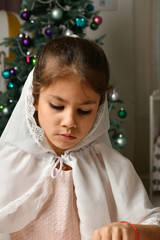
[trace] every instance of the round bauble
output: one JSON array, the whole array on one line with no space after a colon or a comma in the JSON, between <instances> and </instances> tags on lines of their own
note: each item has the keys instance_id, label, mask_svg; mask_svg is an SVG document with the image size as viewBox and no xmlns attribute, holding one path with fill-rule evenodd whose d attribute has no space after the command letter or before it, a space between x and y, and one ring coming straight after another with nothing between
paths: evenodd
<instances>
[{"instance_id":1,"label":"round bauble","mask_svg":"<svg viewBox=\"0 0 160 240\"><path fill-rule=\"evenodd\" d=\"M32 59L32 65L35 66L36 65L37 57L35 55Z\"/></svg>"},{"instance_id":2,"label":"round bauble","mask_svg":"<svg viewBox=\"0 0 160 240\"><path fill-rule=\"evenodd\" d=\"M119 94L114 88L113 91L109 96L109 99L114 102L115 100L116 102L119 98Z\"/></svg>"},{"instance_id":3,"label":"round bauble","mask_svg":"<svg viewBox=\"0 0 160 240\"><path fill-rule=\"evenodd\" d=\"M13 80L9 82L8 81L7 89L11 89L16 88L19 86L17 82Z\"/></svg>"},{"instance_id":4,"label":"round bauble","mask_svg":"<svg viewBox=\"0 0 160 240\"><path fill-rule=\"evenodd\" d=\"M82 17L78 17L75 19L75 23L78 28L82 28L86 27L87 23L86 19Z\"/></svg>"},{"instance_id":5,"label":"round bauble","mask_svg":"<svg viewBox=\"0 0 160 240\"><path fill-rule=\"evenodd\" d=\"M89 11L93 11L94 10L94 6L92 4L88 4L86 7L87 10Z\"/></svg>"},{"instance_id":6,"label":"round bauble","mask_svg":"<svg viewBox=\"0 0 160 240\"><path fill-rule=\"evenodd\" d=\"M11 74L9 70L4 70L2 73L2 75L5 79L10 78Z\"/></svg>"},{"instance_id":7,"label":"round bauble","mask_svg":"<svg viewBox=\"0 0 160 240\"><path fill-rule=\"evenodd\" d=\"M30 22L32 24L36 23L35 22L35 20L34 19L30 19L29 23Z\"/></svg>"},{"instance_id":8,"label":"round bauble","mask_svg":"<svg viewBox=\"0 0 160 240\"><path fill-rule=\"evenodd\" d=\"M25 46L29 46L30 44L30 38L28 36L22 39L23 46L24 45Z\"/></svg>"},{"instance_id":9,"label":"round bauble","mask_svg":"<svg viewBox=\"0 0 160 240\"><path fill-rule=\"evenodd\" d=\"M116 139L116 143L120 149L124 148L126 146L127 142L127 141L126 137L121 134L120 133Z\"/></svg>"},{"instance_id":10,"label":"round bauble","mask_svg":"<svg viewBox=\"0 0 160 240\"><path fill-rule=\"evenodd\" d=\"M10 74L13 75L17 74L16 73L16 70L13 68L10 69Z\"/></svg>"},{"instance_id":11,"label":"round bauble","mask_svg":"<svg viewBox=\"0 0 160 240\"><path fill-rule=\"evenodd\" d=\"M51 10L51 18L56 21L57 20L61 20L63 16L63 11L59 8L55 8Z\"/></svg>"},{"instance_id":12,"label":"round bauble","mask_svg":"<svg viewBox=\"0 0 160 240\"><path fill-rule=\"evenodd\" d=\"M96 16L93 18L93 22L98 25L100 25L102 22L102 18L100 16Z\"/></svg>"},{"instance_id":13,"label":"round bauble","mask_svg":"<svg viewBox=\"0 0 160 240\"><path fill-rule=\"evenodd\" d=\"M21 13L21 18L24 20L28 20L30 16L30 12L26 10Z\"/></svg>"},{"instance_id":14,"label":"round bauble","mask_svg":"<svg viewBox=\"0 0 160 240\"><path fill-rule=\"evenodd\" d=\"M49 37L52 35L50 34L52 34L50 29L48 28L46 29L45 30L45 35Z\"/></svg>"},{"instance_id":15,"label":"round bauble","mask_svg":"<svg viewBox=\"0 0 160 240\"><path fill-rule=\"evenodd\" d=\"M64 33L65 36L71 36L73 33L74 32L69 29L66 29L66 31Z\"/></svg>"},{"instance_id":16,"label":"round bauble","mask_svg":"<svg viewBox=\"0 0 160 240\"><path fill-rule=\"evenodd\" d=\"M2 115L5 116L9 116L11 113L10 109L8 107L4 107L2 110Z\"/></svg>"},{"instance_id":17,"label":"round bauble","mask_svg":"<svg viewBox=\"0 0 160 240\"><path fill-rule=\"evenodd\" d=\"M18 35L21 40L23 37L24 39L25 35L24 33L19 33L19 35Z\"/></svg>"},{"instance_id":18,"label":"round bauble","mask_svg":"<svg viewBox=\"0 0 160 240\"><path fill-rule=\"evenodd\" d=\"M97 30L98 29L98 25L93 22L90 24L90 28L93 30Z\"/></svg>"},{"instance_id":19,"label":"round bauble","mask_svg":"<svg viewBox=\"0 0 160 240\"><path fill-rule=\"evenodd\" d=\"M127 111L123 108L121 108L118 112L119 119L120 118L125 118L127 115Z\"/></svg>"},{"instance_id":20,"label":"round bauble","mask_svg":"<svg viewBox=\"0 0 160 240\"><path fill-rule=\"evenodd\" d=\"M9 104L12 104L13 102L12 98L11 100L10 98L8 101Z\"/></svg>"}]
</instances>

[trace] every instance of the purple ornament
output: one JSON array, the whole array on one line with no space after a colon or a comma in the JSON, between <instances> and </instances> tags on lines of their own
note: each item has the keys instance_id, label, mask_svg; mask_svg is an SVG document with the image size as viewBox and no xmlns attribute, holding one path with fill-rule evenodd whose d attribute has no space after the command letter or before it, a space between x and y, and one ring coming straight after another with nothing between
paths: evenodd
<instances>
[{"instance_id":1,"label":"purple ornament","mask_svg":"<svg viewBox=\"0 0 160 240\"><path fill-rule=\"evenodd\" d=\"M30 15L31 14L27 11L23 11L25 12L22 12L21 17L22 19L27 20L29 19Z\"/></svg>"},{"instance_id":2,"label":"purple ornament","mask_svg":"<svg viewBox=\"0 0 160 240\"><path fill-rule=\"evenodd\" d=\"M100 16L96 16L93 18L93 22L98 25L100 25L102 22L102 18Z\"/></svg>"},{"instance_id":3,"label":"purple ornament","mask_svg":"<svg viewBox=\"0 0 160 240\"><path fill-rule=\"evenodd\" d=\"M14 68L13 67L11 70L10 68L10 72L13 76L16 72Z\"/></svg>"},{"instance_id":4,"label":"purple ornament","mask_svg":"<svg viewBox=\"0 0 160 240\"><path fill-rule=\"evenodd\" d=\"M45 33L47 36L51 36L51 32L49 28L48 27L45 31Z\"/></svg>"},{"instance_id":5,"label":"purple ornament","mask_svg":"<svg viewBox=\"0 0 160 240\"><path fill-rule=\"evenodd\" d=\"M27 38L24 38L23 41L22 41L24 46L28 46L30 44L30 40L27 36Z\"/></svg>"}]
</instances>

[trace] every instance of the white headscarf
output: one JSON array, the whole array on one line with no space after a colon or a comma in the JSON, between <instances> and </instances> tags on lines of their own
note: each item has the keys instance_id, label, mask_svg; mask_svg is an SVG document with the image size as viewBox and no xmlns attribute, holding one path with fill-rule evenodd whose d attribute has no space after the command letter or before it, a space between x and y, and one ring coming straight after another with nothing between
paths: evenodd
<instances>
[{"instance_id":1,"label":"white headscarf","mask_svg":"<svg viewBox=\"0 0 160 240\"><path fill-rule=\"evenodd\" d=\"M77 205L80 222L81 240L90 240L92 235L93 230L113 221L127 220L136 223L147 221L158 224L160 219L160 208L153 209L145 191L129 160L125 159L121 154L111 148L108 135L109 122L107 100L100 107L95 121L89 133L75 146L69 150L65 151L64 155L58 158L60 162L64 162L72 167L72 172L77 200ZM32 69L25 84L19 101L16 106L0 140L0 187L1 191L0 196L0 233L6 233L15 232L23 228L35 218L50 194L51 184L50 180L57 156L55 152L50 147L44 135L43 130L37 125L33 116L35 111L33 104L34 101L32 91L33 70Z\"/></svg>"}]
</instances>

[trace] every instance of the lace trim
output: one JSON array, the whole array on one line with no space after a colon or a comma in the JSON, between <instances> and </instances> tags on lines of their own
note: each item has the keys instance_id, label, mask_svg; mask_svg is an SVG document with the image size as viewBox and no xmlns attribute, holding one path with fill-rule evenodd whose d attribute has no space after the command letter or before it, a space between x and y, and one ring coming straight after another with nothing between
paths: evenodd
<instances>
[{"instance_id":1,"label":"lace trim","mask_svg":"<svg viewBox=\"0 0 160 240\"><path fill-rule=\"evenodd\" d=\"M35 111L34 102L34 98L32 92L33 88L31 84L28 89L28 91L26 97L26 103L25 101L26 107L26 119L27 125L32 136L34 140L38 145L42 147L42 142L44 139L44 134L43 129L38 126L35 120L34 115ZM99 108L97 116L88 136L85 139L85 143L86 141L86 140L90 139L90 137L93 131L97 128L98 124L98 123L102 117L106 106L105 104L104 104L99 107ZM82 145L84 144L82 140Z\"/></svg>"},{"instance_id":2,"label":"lace trim","mask_svg":"<svg viewBox=\"0 0 160 240\"><path fill-rule=\"evenodd\" d=\"M34 117L35 110L34 103L34 98L32 92L33 92L33 88L32 84L29 84L29 86L27 90L25 104L26 105L25 108L26 113L25 113L27 125L30 133L36 143L41 147L43 147L42 143L44 140L44 133L43 129L38 126ZM96 138L98 137L99 134L98 131L96 131L97 128L99 125L98 123L100 122L106 107L107 107L107 104L103 103L99 108L98 113L91 129L87 136L81 142L78 146L78 148L83 146L87 144L86 143L90 142ZM95 134L95 130L96 132L96 134ZM97 134L98 134L97 137L96 135ZM107 101L106 99L105 101ZM106 98L107 100L107 97Z\"/></svg>"},{"instance_id":3,"label":"lace trim","mask_svg":"<svg viewBox=\"0 0 160 240\"><path fill-rule=\"evenodd\" d=\"M36 122L34 116L35 111L34 102L34 98L32 94L32 90L33 90L32 86L29 86L29 87L26 98L26 103L25 101L26 107L26 119L27 125L32 136L36 143L40 146L42 146L41 143L44 138L44 133L42 129L42 128L39 127Z\"/></svg>"},{"instance_id":4,"label":"lace trim","mask_svg":"<svg viewBox=\"0 0 160 240\"><path fill-rule=\"evenodd\" d=\"M91 131L97 127L98 123L100 120L102 116L106 106L104 105L106 104L103 104L99 107L98 112L98 113L95 120L91 129Z\"/></svg>"},{"instance_id":5,"label":"lace trim","mask_svg":"<svg viewBox=\"0 0 160 240\"><path fill-rule=\"evenodd\" d=\"M106 107L106 104L103 104L99 107L98 112L98 113L92 127L90 131L87 135L87 136L84 137L84 140L83 138L78 146L80 148L84 146L85 145L87 144L85 143L90 143L91 141L96 139L99 136L96 134L99 134L98 131L95 130L99 127L99 122L100 122ZM92 140L92 136L94 136L93 138Z\"/></svg>"},{"instance_id":6,"label":"lace trim","mask_svg":"<svg viewBox=\"0 0 160 240\"><path fill-rule=\"evenodd\" d=\"M144 224L149 225L160 225L160 219L155 218L151 218L149 219L148 219L142 222L141 224L143 224L146 225Z\"/></svg>"}]
</instances>

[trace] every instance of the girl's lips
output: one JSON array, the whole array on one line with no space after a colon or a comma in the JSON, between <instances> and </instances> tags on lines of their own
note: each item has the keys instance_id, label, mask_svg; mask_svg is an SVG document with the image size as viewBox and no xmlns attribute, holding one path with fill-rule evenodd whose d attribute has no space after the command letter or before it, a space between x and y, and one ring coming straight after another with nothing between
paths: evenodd
<instances>
[{"instance_id":1,"label":"girl's lips","mask_svg":"<svg viewBox=\"0 0 160 240\"><path fill-rule=\"evenodd\" d=\"M73 136L68 134L58 134L58 135L61 139L68 140L74 140L76 137Z\"/></svg>"}]
</instances>

